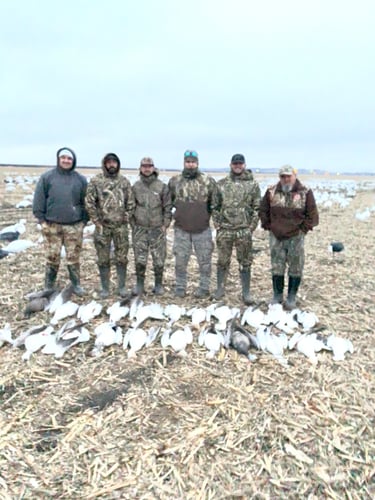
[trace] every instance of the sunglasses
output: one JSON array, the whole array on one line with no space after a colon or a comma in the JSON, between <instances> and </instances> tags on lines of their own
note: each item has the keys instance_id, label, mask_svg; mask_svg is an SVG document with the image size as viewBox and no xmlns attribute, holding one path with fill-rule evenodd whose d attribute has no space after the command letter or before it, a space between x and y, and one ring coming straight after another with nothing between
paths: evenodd
<instances>
[{"instance_id":1,"label":"sunglasses","mask_svg":"<svg viewBox=\"0 0 375 500\"><path fill-rule=\"evenodd\" d=\"M198 156L197 152L193 151L191 151L187 150L186 152L185 150L184 157L186 158L191 157L198 158Z\"/></svg>"}]
</instances>

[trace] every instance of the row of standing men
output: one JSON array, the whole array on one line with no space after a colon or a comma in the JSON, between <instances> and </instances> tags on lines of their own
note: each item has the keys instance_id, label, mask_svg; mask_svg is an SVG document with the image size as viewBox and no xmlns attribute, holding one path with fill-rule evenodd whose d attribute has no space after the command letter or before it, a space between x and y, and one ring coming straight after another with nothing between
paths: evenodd
<instances>
[{"instance_id":1,"label":"row of standing men","mask_svg":"<svg viewBox=\"0 0 375 500\"><path fill-rule=\"evenodd\" d=\"M84 226L89 219L95 224L94 240L101 285L100 297L107 298L110 292L110 251L113 244L118 283L118 293L123 297L127 295L126 284L129 244L129 224L131 228L136 272L136 285L132 293L140 296L144 291L146 267L149 253L151 253L155 280L153 291L156 295L163 295L163 277L166 255L166 231L174 220L175 296L182 298L186 295L188 262L194 250L199 268L199 286L194 293L196 298L209 297L213 246L210 218L216 228L217 262L217 288L214 294L216 301L225 295L225 285L233 249L236 249L244 304L251 304L250 288L252 257L252 235L260 219L262 227L269 232L273 293L272 303L283 303L285 273L288 268L288 293L285 305L288 309L294 308L304 266L304 236L319 223L318 211L312 190L300 182L294 169L288 164L279 169L279 182L267 189L263 197L251 171L247 169L244 154L234 154L231 159L229 174L217 182L199 169L199 159L196 151L188 150L184 152L182 173L170 179L168 185L160 180L152 158L143 158L140 163L140 176L133 186L121 172L121 161L115 153L109 153L102 159L102 170L88 182L85 177L76 171L76 154L69 148L58 149L56 167L41 174L34 194L33 213L42 227L46 252L45 289L50 290L54 288L60 263L61 247L65 246L68 271L75 293L80 296L85 294L80 282L80 258Z\"/></svg>"}]
</instances>

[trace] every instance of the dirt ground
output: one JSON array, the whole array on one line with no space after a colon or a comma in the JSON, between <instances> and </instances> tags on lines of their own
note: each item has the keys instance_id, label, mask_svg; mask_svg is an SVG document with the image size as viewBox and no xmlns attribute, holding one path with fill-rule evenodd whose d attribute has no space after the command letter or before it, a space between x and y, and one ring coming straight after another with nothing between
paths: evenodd
<instances>
[{"instance_id":1,"label":"dirt ground","mask_svg":"<svg viewBox=\"0 0 375 500\"><path fill-rule=\"evenodd\" d=\"M0 498L111 498L167 499L324 498L369 499L375 497L375 374L375 345L374 326L375 304L374 268L375 212L366 222L357 221L355 212L375 205L375 189L357 192L347 208L320 209L320 225L306 237L306 265L300 292L300 307L315 312L325 330L352 340L355 351L342 362L334 362L329 352L320 353L318 366L313 366L297 352L288 352L289 367L285 368L269 355L260 353L256 362L250 363L230 351L214 361L206 359L204 350L194 341L185 360L163 350L158 342L139 353L136 361L130 361L120 346L109 347L99 359L88 356L94 341L74 347L60 361L37 352L27 364L21 358L23 351L6 346L0 347ZM1 277L0 287L1 329L8 320L15 336L31 326L50 321L48 313L43 312L24 319L25 293L43 288L44 247L38 245L23 253L0 260ZM267 234L258 228L255 233L252 290L254 301L265 311L271 294L271 282ZM39 235L30 209L15 209L14 205L25 193L18 187L14 193L5 193L4 171L0 171L0 228L24 217L27 221L26 237L36 241ZM174 276L171 249L174 231L170 228L168 235L169 247L165 280L167 292L160 302L191 306L199 304L192 296L198 277L196 259L191 260L188 296L182 300L173 297ZM82 281L89 294L80 304L97 297L98 279L93 245L88 241L82 252ZM228 305L242 307L237 265L233 256L225 301ZM330 241L343 241L346 251L332 257L326 249ZM147 303L155 300L150 292L153 282L150 271L147 276ZM129 288L135 283L133 257L130 251ZM61 286L68 281L63 263L59 278ZM105 312L91 324L91 330L106 317ZM216 253L214 253L212 290L215 286ZM111 305L118 298L113 294L103 305ZM128 322L125 318L120 325L126 330ZM212 301L208 299L200 303L206 307ZM113 271L112 286L114 292L116 282Z\"/></svg>"}]
</instances>

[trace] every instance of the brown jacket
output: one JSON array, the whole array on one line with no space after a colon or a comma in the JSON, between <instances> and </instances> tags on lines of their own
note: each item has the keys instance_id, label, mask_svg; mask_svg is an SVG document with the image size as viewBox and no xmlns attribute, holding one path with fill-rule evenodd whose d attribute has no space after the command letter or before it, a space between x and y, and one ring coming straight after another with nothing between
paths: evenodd
<instances>
[{"instance_id":1,"label":"brown jacket","mask_svg":"<svg viewBox=\"0 0 375 500\"><path fill-rule=\"evenodd\" d=\"M319 216L313 192L309 188L305 186L297 179L290 193L284 193L281 188L281 184L279 183L268 188L261 201L259 212L262 226L265 230L270 230L278 240L283 240L298 235L300 231L306 233L319 224Z\"/></svg>"},{"instance_id":2,"label":"brown jacket","mask_svg":"<svg viewBox=\"0 0 375 500\"><path fill-rule=\"evenodd\" d=\"M163 226L168 228L170 224L172 216L171 211L172 210L171 197L167 185L158 179L158 171L156 171L149 177L140 176L139 180L133 185L132 190L135 201L135 208L131 223L144 227L149 228L159 227Z\"/></svg>"}]
</instances>

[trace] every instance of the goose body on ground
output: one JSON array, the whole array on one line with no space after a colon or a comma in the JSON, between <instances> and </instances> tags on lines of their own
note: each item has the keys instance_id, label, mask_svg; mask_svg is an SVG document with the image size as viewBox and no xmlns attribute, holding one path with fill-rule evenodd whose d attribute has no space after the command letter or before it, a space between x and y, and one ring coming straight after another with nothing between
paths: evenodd
<instances>
[{"instance_id":1,"label":"goose body on ground","mask_svg":"<svg viewBox=\"0 0 375 500\"><path fill-rule=\"evenodd\" d=\"M15 342L12 338L12 334L11 330L10 323L6 323L2 329L0 329L0 346L1 348L3 344L8 343L12 345L14 345L14 341Z\"/></svg>"},{"instance_id":2,"label":"goose body on ground","mask_svg":"<svg viewBox=\"0 0 375 500\"><path fill-rule=\"evenodd\" d=\"M26 337L24 343L26 351L22 356L22 359L25 361L29 360L32 354L36 352L46 345L51 338L52 334L54 330L52 326L49 326L41 332L32 334Z\"/></svg>"}]
</instances>

